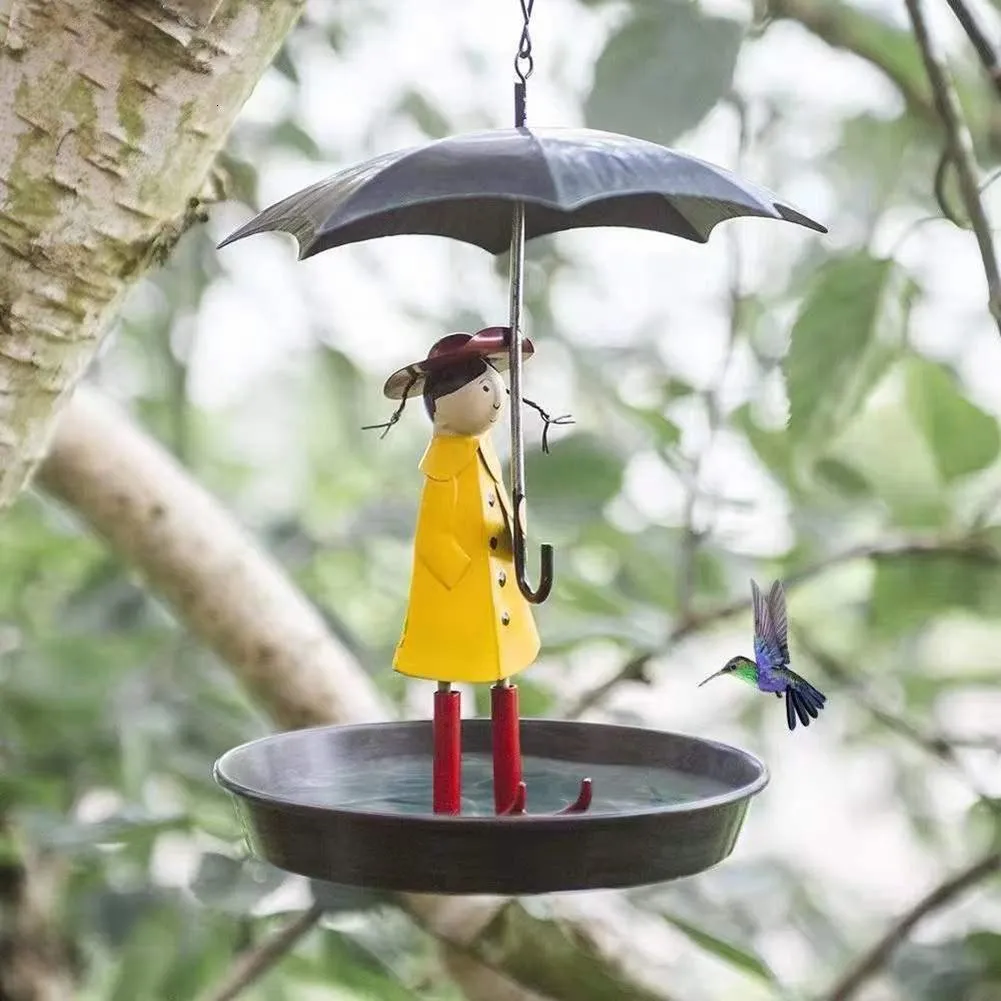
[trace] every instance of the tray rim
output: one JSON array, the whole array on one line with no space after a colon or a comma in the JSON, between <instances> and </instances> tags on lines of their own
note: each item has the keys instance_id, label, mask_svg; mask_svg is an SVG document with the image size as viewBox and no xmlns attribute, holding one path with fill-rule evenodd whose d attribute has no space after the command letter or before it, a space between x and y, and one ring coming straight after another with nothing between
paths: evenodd
<instances>
[{"instance_id":1,"label":"tray rim","mask_svg":"<svg viewBox=\"0 0 1001 1001\"><path fill-rule=\"evenodd\" d=\"M432 812L408 813L347 809L343 807L301 803L281 796L268 796L226 775L225 767L228 760L255 746L284 739L291 735L335 730L392 729L432 724L432 719L397 720L344 724L325 724L268 734L229 749L215 761L212 771L213 779L230 794L273 810L328 817L365 818L366 822L401 824L418 822L423 825L438 824L443 828L480 827L502 824L541 827L568 825L597 825L677 813L694 813L747 800L761 792L771 780L768 768L756 755L723 742L670 730L597 721L562 720L545 717L526 717L520 722L530 725L540 723L657 734L701 742L742 757L759 770L759 775L751 782L718 795L694 801L659 805L613 812L559 815L550 813L535 814L528 812L518 816L436 814ZM489 717L469 717L461 721L489 723Z\"/></svg>"}]
</instances>

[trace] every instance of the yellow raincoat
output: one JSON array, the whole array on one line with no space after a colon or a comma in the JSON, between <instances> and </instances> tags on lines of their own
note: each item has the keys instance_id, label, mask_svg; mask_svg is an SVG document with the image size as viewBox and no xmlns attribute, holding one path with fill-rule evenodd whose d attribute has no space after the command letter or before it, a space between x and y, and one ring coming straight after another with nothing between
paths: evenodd
<instances>
[{"instance_id":1,"label":"yellow raincoat","mask_svg":"<svg viewBox=\"0 0 1001 1001\"><path fill-rule=\"evenodd\" d=\"M427 479L422 494L415 539L413 570L407 615L394 659L394 668L404 675L438 681L492 683L529 667L539 653L540 641L530 606L518 589L513 563L510 503L504 489L501 467L488 434L478 437L434 435L419 466Z\"/></svg>"}]
</instances>

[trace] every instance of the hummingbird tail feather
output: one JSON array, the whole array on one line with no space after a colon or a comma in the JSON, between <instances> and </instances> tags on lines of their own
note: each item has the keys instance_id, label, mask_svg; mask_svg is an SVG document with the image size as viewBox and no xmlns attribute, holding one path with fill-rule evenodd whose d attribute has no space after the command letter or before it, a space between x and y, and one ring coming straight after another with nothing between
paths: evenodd
<instances>
[{"instance_id":1,"label":"hummingbird tail feather","mask_svg":"<svg viewBox=\"0 0 1001 1001\"><path fill-rule=\"evenodd\" d=\"M804 700L802 693L794 688L789 688L787 696L787 700L792 703L795 712L803 726L806 727L810 724L811 715L816 717L816 710L811 711L811 709Z\"/></svg>"},{"instance_id":2,"label":"hummingbird tail feather","mask_svg":"<svg viewBox=\"0 0 1001 1001\"><path fill-rule=\"evenodd\" d=\"M824 705L824 698L817 690L805 683L801 684L793 682L785 689L787 722L790 730L795 730L797 718L804 727L809 726L811 719L816 719Z\"/></svg>"},{"instance_id":3,"label":"hummingbird tail feather","mask_svg":"<svg viewBox=\"0 0 1001 1001\"><path fill-rule=\"evenodd\" d=\"M788 675L790 678L792 686L797 687L802 693L806 694L821 708L826 702L826 696L804 678L792 671L788 671Z\"/></svg>"},{"instance_id":4,"label":"hummingbird tail feather","mask_svg":"<svg viewBox=\"0 0 1001 1001\"><path fill-rule=\"evenodd\" d=\"M809 695L803 692L797 692L797 702L808 712L811 717L815 719L819 716L820 708L810 697Z\"/></svg>"},{"instance_id":5,"label":"hummingbird tail feather","mask_svg":"<svg viewBox=\"0 0 1001 1001\"><path fill-rule=\"evenodd\" d=\"M824 707L825 701L822 697L818 698L816 692L810 689L794 686L790 686L796 688L798 700L802 702L812 713L817 713Z\"/></svg>"}]
</instances>

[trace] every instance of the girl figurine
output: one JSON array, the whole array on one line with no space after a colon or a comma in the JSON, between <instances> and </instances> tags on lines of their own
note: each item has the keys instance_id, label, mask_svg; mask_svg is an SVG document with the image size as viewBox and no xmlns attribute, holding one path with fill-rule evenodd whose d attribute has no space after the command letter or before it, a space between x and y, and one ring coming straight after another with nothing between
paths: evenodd
<instances>
[{"instance_id":1,"label":"girl figurine","mask_svg":"<svg viewBox=\"0 0 1001 1001\"><path fill-rule=\"evenodd\" d=\"M385 429L397 422L409 396L421 392L434 432L419 466L425 477L415 537L413 568L407 612L393 665L403 675L439 682L434 705L433 809L437 813L458 814L461 796L460 694L450 688L453 682L491 683L495 810L499 815L525 812L525 784L522 780L517 689L508 679L534 662L541 646L531 608L517 586L512 551L512 510L489 431L501 415L506 389L499 371L508 366L507 327L490 327L473 335L453 332L434 344L425 359L396 371L385 383L384 395L402 402ZM586 811L590 801L590 780L584 780L578 800L567 810ZM530 358L535 348L525 339L522 356ZM547 424L566 422L566 418L551 419L539 408Z\"/></svg>"}]
</instances>

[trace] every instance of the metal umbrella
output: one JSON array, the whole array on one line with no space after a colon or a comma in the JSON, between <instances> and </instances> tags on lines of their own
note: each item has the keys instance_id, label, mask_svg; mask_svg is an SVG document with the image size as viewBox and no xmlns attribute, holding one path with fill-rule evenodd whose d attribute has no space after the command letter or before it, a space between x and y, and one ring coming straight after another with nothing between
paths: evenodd
<instances>
[{"instance_id":1,"label":"metal umbrella","mask_svg":"<svg viewBox=\"0 0 1001 1001\"><path fill-rule=\"evenodd\" d=\"M827 229L766 190L714 165L648 141L591 129L522 127L463 134L379 156L343 170L271 206L227 238L220 246L265 231L284 231L297 238L300 260L334 247L399 234L429 234L457 239L498 255L511 247L513 207L523 204L525 239L580 227L625 227L657 231L704 243L717 223L743 215L787 220L824 233Z\"/></svg>"}]
</instances>

